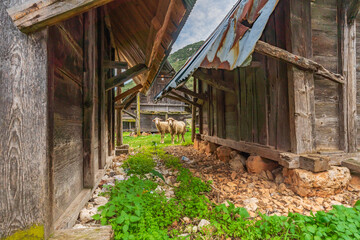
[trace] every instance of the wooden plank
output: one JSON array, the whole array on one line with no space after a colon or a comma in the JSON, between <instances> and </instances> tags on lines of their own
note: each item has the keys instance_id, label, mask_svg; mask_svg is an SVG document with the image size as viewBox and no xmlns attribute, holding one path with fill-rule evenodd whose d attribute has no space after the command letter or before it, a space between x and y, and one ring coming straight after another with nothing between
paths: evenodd
<instances>
[{"instance_id":1,"label":"wooden plank","mask_svg":"<svg viewBox=\"0 0 360 240\"><path fill-rule=\"evenodd\" d=\"M245 141L249 142L253 142L254 140L253 133L254 135L254 122L253 115L254 117L253 110L254 106L253 99L253 69L247 68L245 69L246 75L245 83L246 85L246 118L247 128L248 126L247 134L245 137Z\"/></svg>"},{"instance_id":2,"label":"wooden plank","mask_svg":"<svg viewBox=\"0 0 360 240\"><path fill-rule=\"evenodd\" d=\"M137 75L141 74L148 69L146 65L144 64L139 64L119 74L118 75L106 80L105 86L106 90L107 91L112 89L123 84L127 81L137 76Z\"/></svg>"},{"instance_id":3,"label":"wooden plank","mask_svg":"<svg viewBox=\"0 0 360 240\"><path fill-rule=\"evenodd\" d=\"M128 115L136 120L137 116L137 115L127 110L123 110L124 113L128 114ZM146 112L142 111L139 112L142 113L146 114Z\"/></svg>"},{"instance_id":4,"label":"wooden plank","mask_svg":"<svg viewBox=\"0 0 360 240\"><path fill-rule=\"evenodd\" d=\"M116 112L116 146L122 146L123 144L123 134L122 121L122 117L123 111L121 109L117 109L115 110ZM117 96L119 96L120 95L122 90L121 89L119 86L117 89ZM115 101L116 103L116 100Z\"/></svg>"},{"instance_id":5,"label":"wooden plank","mask_svg":"<svg viewBox=\"0 0 360 240\"><path fill-rule=\"evenodd\" d=\"M136 93L140 91L143 87L141 84L139 84L134 87L128 90L123 93L122 93L115 97L115 102L117 102L134 93Z\"/></svg>"},{"instance_id":6,"label":"wooden plank","mask_svg":"<svg viewBox=\"0 0 360 240\"><path fill-rule=\"evenodd\" d=\"M324 156L314 156L309 155L305 156L300 156L299 162L300 164L300 168L303 169L313 172L318 173L316 172L321 172L326 171L330 169L329 160L329 158Z\"/></svg>"},{"instance_id":7,"label":"wooden plank","mask_svg":"<svg viewBox=\"0 0 360 240\"><path fill-rule=\"evenodd\" d=\"M37 31L48 26L51 26L85 12L91 10L89 9L100 7L114 0L74 0L70 1L56 0L31 0L24 3L20 5L7 9L8 12L14 23L21 31L25 33L29 33Z\"/></svg>"},{"instance_id":8,"label":"wooden plank","mask_svg":"<svg viewBox=\"0 0 360 240\"><path fill-rule=\"evenodd\" d=\"M290 129L291 147L291 151L296 154L305 153L312 153L315 148L314 126L315 121L314 92L314 79L311 72L301 70L294 66L288 66L289 92ZM300 54L307 57L312 57L311 38L310 6L310 0L302 1L291 0L290 5L290 23L287 44L287 49L291 50L296 54Z\"/></svg>"},{"instance_id":9,"label":"wooden plank","mask_svg":"<svg viewBox=\"0 0 360 240\"><path fill-rule=\"evenodd\" d=\"M151 50L149 55L147 52L146 66L152 66L152 65L155 60L157 55L165 36L166 36L166 32L170 24L171 20L171 15L174 14L176 2L176 0L170 0L170 2L168 6L164 20L161 27L160 28L157 32L155 38L150 40L150 43L154 43L149 45ZM159 4L159 6L163 6L163 4Z\"/></svg>"},{"instance_id":10,"label":"wooden plank","mask_svg":"<svg viewBox=\"0 0 360 240\"><path fill-rule=\"evenodd\" d=\"M206 100L206 96L205 94L197 93L194 91L192 91L187 88L183 86L184 87L180 87L175 90L177 90L184 93L189 95L195 98L202 99L202 100ZM196 102L195 100L194 102Z\"/></svg>"},{"instance_id":11,"label":"wooden plank","mask_svg":"<svg viewBox=\"0 0 360 240\"><path fill-rule=\"evenodd\" d=\"M353 171L359 172L360 174L360 162L357 158L357 160L353 159L350 159L346 160L342 162L342 166L346 167Z\"/></svg>"},{"instance_id":12,"label":"wooden plank","mask_svg":"<svg viewBox=\"0 0 360 240\"><path fill-rule=\"evenodd\" d=\"M169 93L173 95L182 102L186 103L190 105L193 105L197 107L201 106L201 105L192 101L188 99L173 91L172 91Z\"/></svg>"},{"instance_id":13,"label":"wooden plank","mask_svg":"<svg viewBox=\"0 0 360 240\"><path fill-rule=\"evenodd\" d=\"M104 68L107 69L126 69L128 68L128 64L127 62L123 62L111 61L108 60L104 61Z\"/></svg>"},{"instance_id":14,"label":"wooden plank","mask_svg":"<svg viewBox=\"0 0 360 240\"><path fill-rule=\"evenodd\" d=\"M222 138L226 138L225 119L225 97L224 92L218 89L216 91L216 102L215 100L216 106L215 104L216 110L217 129L217 136Z\"/></svg>"},{"instance_id":15,"label":"wooden plank","mask_svg":"<svg viewBox=\"0 0 360 240\"><path fill-rule=\"evenodd\" d=\"M226 146L238 151L245 152L251 154L253 154L266 158L276 161L280 161L280 154L284 152L282 152L271 147L266 146L254 143L251 143L243 141L236 141L228 139L225 139L217 137L204 135L201 135L202 140L205 140L219 145Z\"/></svg>"},{"instance_id":16,"label":"wooden plank","mask_svg":"<svg viewBox=\"0 0 360 240\"><path fill-rule=\"evenodd\" d=\"M315 74L319 75L337 83L344 84L344 77L338 74L333 73L328 70L320 64L314 61L309 59L289 52L280 48L271 45L260 40L259 40L255 47L255 51L261 54L275 58L284 61L297 67L304 70L311 71Z\"/></svg>"},{"instance_id":17,"label":"wooden plank","mask_svg":"<svg viewBox=\"0 0 360 240\"><path fill-rule=\"evenodd\" d=\"M199 130L200 134L203 134L204 132L204 118L203 114L204 114L203 110L203 106L200 106L199 109ZM201 81L200 82L197 78L196 80L198 85L198 93L203 93L203 87Z\"/></svg>"},{"instance_id":18,"label":"wooden plank","mask_svg":"<svg viewBox=\"0 0 360 240\"><path fill-rule=\"evenodd\" d=\"M237 123L237 131L236 136L237 134L237 139L235 140L241 140L241 130L242 126L241 119L241 99L240 80L240 74L239 69L235 69L234 72L234 77L235 91L237 102L236 100L236 105Z\"/></svg>"},{"instance_id":19,"label":"wooden plank","mask_svg":"<svg viewBox=\"0 0 360 240\"><path fill-rule=\"evenodd\" d=\"M256 87L255 86L256 91L255 94L256 98L257 112L257 116L258 142L261 144L267 145L268 141L267 142L268 130L268 119L267 108L268 110L267 101L266 82L266 78L261 68L255 69L256 73L255 81Z\"/></svg>"},{"instance_id":20,"label":"wooden plank","mask_svg":"<svg viewBox=\"0 0 360 240\"><path fill-rule=\"evenodd\" d=\"M242 126L240 129L240 140L244 140L243 141L247 140L248 132L250 131L249 128L247 121L247 108L248 108L247 104L247 100L246 95L247 97L246 80L246 72L245 68L241 68L239 69L240 73L240 80L241 100L241 114L240 123Z\"/></svg>"},{"instance_id":21,"label":"wooden plank","mask_svg":"<svg viewBox=\"0 0 360 240\"><path fill-rule=\"evenodd\" d=\"M213 76L200 70L197 70L193 75L193 76L206 83L217 89L225 91L231 93L235 94L234 87L234 86L230 84L223 81L224 80L214 78Z\"/></svg>"},{"instance_id":22,"label":"wooden plank","mask_svg":"<svg viewBox=\"0 0 360 240\"><path fill-rule=\"evenodd\" d=\"M90 188L94 187L95 181L95 159L93 145L94 147L94 142L97 137L95 134L94 124L97 119L95 119L95 104L94 104L96 96L94 96L96 85L96 77L95 73L96 67L96 58L94 48L95 50L96 38L96 11L90 11L84 14L84 71L83 94L84 109L83 110L84 117L83 124L83 158L84 156L83 165L83 179L85 188Z\"/></svg>"},{"instance_id":23,"label":"wooden plank","mask_svg":"<svg viewBox=\"0 0 360 240\"><path fill-rule=\"evenodd\" d=\"M357 151L357 141L356 136L357 132L356 120L357 116L356 101L357 90L356 69L356 51L353 50L356 49L356 21L348 21L346 12L349 10L345 2L342 2L338 12L338 16L340 20L339 33L340 31L339 42L341 46L341 50L339 51L340 59L339 63L340 63L342 69L342 73L345 77L346 83L340 92L340 100L342 104L340 104L340 135L341 133L340 143L343 150L352 153Z\"/></svg>"},{"instance_id":24,"label":"wooden plank","mask_svg":"<svg viewBox=\"0 0 360 240\"><path fill-rule=\"evenodd\" d=\"M141 103L140 100L140 93L137 93L136 100L137 98L137 102L136 115L137 115L136 118L136 123L137 135L140 136L141 127L140 124L141 115L140 108Z\"/></svg>"},{"instance_id":25,"label":"wooden plank","mask_svg":"<svg viewBox=\"0 0 360 240\"><path fill-rule=\"evenodd\" d=\"M105 31L104 12L102 8L97 10L98 15L99 33L98 31L99 36L98 51L98 56L100 64L100 76L99 87L99 109L100 113L99 120L100 124L99 125L99 169L103 169L105 167L107 155L106 152L107 147L106 124L106 95L105 86L106 72L104 67L104 63L106 54L105 43Z\"/></svg>"},{"instance_id":26,"label":"wooden plank","mask_svg":"<svg viewBox=\"0 0 360 240\"><path fill-rule=\"evenodd\" d=\"M195 139L196 129L196 106L192 105L192 112L191 129L191 137L193 143ZM196 77L193 81L193 91L188 90L196 95L197 88L197 80ZM197 101L196 97L193 96L193 102L195 102ZM184 88L182 88L187 90L189 89ZM198 95L200 95L199 93Z\"/></svg>"}]
</instances>

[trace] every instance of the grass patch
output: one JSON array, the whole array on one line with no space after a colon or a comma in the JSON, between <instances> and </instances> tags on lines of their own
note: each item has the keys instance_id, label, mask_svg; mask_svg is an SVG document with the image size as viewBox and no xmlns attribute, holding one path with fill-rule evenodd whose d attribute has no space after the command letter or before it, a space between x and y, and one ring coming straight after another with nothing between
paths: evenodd
<instances>
[{"instance_id":1,"label":"grass patch","mask_svg":"<svg viewBox=\"0 0 360 240\"><path fill-rule=\"evenodd\" d=\"M171 138L170 134L166 134L164 140L164 144L160 144L161 136L160 134L154 134L147 136L130 137L128 132L125 136L125 133L123 136L123 140L124 144L129 144L131 148L137 149L142 148L146 149L150 149L154 148L154 143L156 143L157 148L161 148L169 146L174 146L171 142ZM176 136L174 145L179 145L187 146L192 144L191 137L191 131L187 131L185 134L185 142L180 144L181 140L180 138L180 142L176 142L177 138Z\"/></svg>"}]
</instances>

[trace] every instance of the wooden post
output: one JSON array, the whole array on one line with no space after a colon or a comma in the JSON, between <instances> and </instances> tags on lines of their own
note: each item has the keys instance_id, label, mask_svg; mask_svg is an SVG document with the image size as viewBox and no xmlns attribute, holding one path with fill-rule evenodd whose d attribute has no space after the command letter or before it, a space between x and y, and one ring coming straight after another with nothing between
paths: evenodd
<instances>
[{"instance_id":1,"label":"wooden post","mask_svg":"<svg viewBox=\"0 0 360 240\"><path fill-rule=\"evenodd\" d=\"M196 106L194 105L192 105L192 118L191 133L191 137L193 143L195 139L196 129ZM193 90L196 94L197 85L196 87L196 79L194 79L193 84ZM197 98L193 97L193 102L196 102L197 100Z\"/></svg>"},{"instance_id":2,"label":"wooden post","mask_svg":"<svg viewBox=\"0 0 360 240\"><path fill-rule=\"evenodd\" d=\"M97 119L95 119L95 111L94 98L97 96L94 96L96 85L96 78L95 74L96 68L96 58L94 49L95 45L96 36L95 11L92 10L84 14L84 35L85 39L84 54L84 69L83 92L83 100L84 104L83 117L84 124L83 125L83 159L84 157L83 166L83 183L85 188L90 188L94 187L95 183L95 169L94 142L96 138L94 124Z\"/></svg>"},{"instance_id":3,"label":"wooden post","mask_svg":"<svg viewBox=\"0 0 360 240\"><path fill-rule=\"evenodd\" d=\"M140 124L141 120L140 122L141 117L140 110L140 93L137 93L137 113L136 124L137 134L139 137L141 129L139 128L141 128Z\"/></svg>"},{"instance_id":4,"label":"wooden post","mask_svg":"<svg viewBox=\"0 0 360 240\"><path fill-rule=\"evenodd\" d=\"M289 87L289 101L290 127L291 149L293 153L299 154L304 153L312 153L315 149L315 111L314 88L314 78L312 72L301 70L295 66L289 65L288 69ZM308 58L312 58L311 25L311 9L310 0L305 0L301 1L295 0L290 0L287 15L289 25L287 31L287 50L295 54Z\"/></svg>"},{"instance_id":5,"label":"wooden post","mask_svg":"<svg viewBox=\"0 0 360 240\"><path fill-rule=\"evenodd\" d=\"M357 115L356 96L357 92L356 65L356 23L355 19L348 19L348 15L355 15L349 12L353 11L349 1L338 1L339 7L339 11L338 16L340 20L339 29L339 44L341 47L339 53L339 63L342 73L345 78L345 85L340 88L340 136L341 134L340 142L341 148L346 152L357 152L357 130L356 121Z\"/></svg>"},{"instance_id":6,"label":"wooden post","mask_svg":"<svg viewBox=\"0 0 360 240\"><path fill-rule=\"evenodd\" d=\"M204 134L203 131L203 107L202 104L199 108L199 132L200 134ZM200 80L196 78L197 83L198 87L198 93L203 93L203 89L202 85L203 86L201 81Z\"/></svg>"},{"instance_id":7,"label":"wooden post","mask_svg":"<svg viewBox=\"0 0 360 240\"><path fill-rule=\"evenodd\" d=\"M116 109L116 146L122 146L123 144L123 137L122 132L123 134L122 123L122 110L120 109ZM117 95L118 97L121 93L121 89L119 86L117 89Z\"/></svg>"}]
</instances>

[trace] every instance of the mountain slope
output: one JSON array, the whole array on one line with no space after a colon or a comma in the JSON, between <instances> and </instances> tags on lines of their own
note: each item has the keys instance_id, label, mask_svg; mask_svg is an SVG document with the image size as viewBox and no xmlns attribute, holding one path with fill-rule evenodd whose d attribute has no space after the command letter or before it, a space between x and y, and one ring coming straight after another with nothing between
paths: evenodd
<instances>
[{"instance_id":1,"label":"mountain slope","mask_svg":"<svg viewBox=\"0 0 360 240\"><path fill-rule=\"evenodd\" d=\"M186 62L198 49L204 42L205 41L201 41L191 44L188 45L181 49L170 55L168 59L170 63L177 72Z\"/></svg>"}]
</instances>

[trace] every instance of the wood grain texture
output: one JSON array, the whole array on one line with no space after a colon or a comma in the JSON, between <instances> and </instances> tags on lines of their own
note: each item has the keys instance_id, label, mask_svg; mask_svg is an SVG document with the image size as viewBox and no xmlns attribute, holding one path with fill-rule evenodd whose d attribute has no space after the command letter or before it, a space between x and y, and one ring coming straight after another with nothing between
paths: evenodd
<instances>
[{"instance_id":1,"label":"wood grain texture","mask_svg":"<svg viewBox=\"0 0 360 240\"><path fill-rule=\"evenodd\" d=\"M308 153L312 153L315 148L315 133L314 129L315 117L314 86L314 81L313 74L310 72L301 70L293 66L289 66L288 70L289 84L290 117L291 147L292 152L297 154ZM296 54L307 57L312 57L311 32L311 15L310 0L304 1L290 1L289 28L287 43L287 49Z\"/></svg>"},{"instance_id":2,"label":"wood grain texture","mask_svg":"<svg viewBox=\"0 0 360 240\"><path fill-rule=\"evenodd\" d=\"M82 190L83 188L83 153L83 93L84 62L83 53L83 16L70 19L58 25L50 27L49 32L49 41L53 48L48 50L53 52L54 64L49 66L49 71L54 71L54 103L53 142L54 200L54 222L58 219ZM81 53L74 51L74 49L80 49Z\"/></svg>"},{"instance_id":3,"label":"wood grain texture","mask_svg":"<svg viewBox=\"0 0 360 240\"><path fill-rule=\"evenodd\" d=\"M34 32L45 27L54 25L62 21L66 20L97 7L98 7L106 4L114 0L76 0L72 1L50 0L33 0L23 3L25 4L18 5L8 9L8 12L17 27L22 31L26 33Z\"/></svg>"},{"instance_id":4,"label":"wood grain texture","mask_svg":"<svg viewBox=\"0 0 360 240\"><path fill-rule=\"evenodd\" d=\"M48 235L51 223L51 215L49 207L50 202L48 189L49 184L47 153L47 50L46 42L47 31L40 32L31 36L26 36L17 30L5 9L21 3L20 0L0 1L0 27L2 34L0 34L0 100L1 104L0 111L0 131L1 135L0 146L0 238L8 236L20 229L24 229L35 224L45 225L45 230Z\"/></svg>"}]
</instances>

